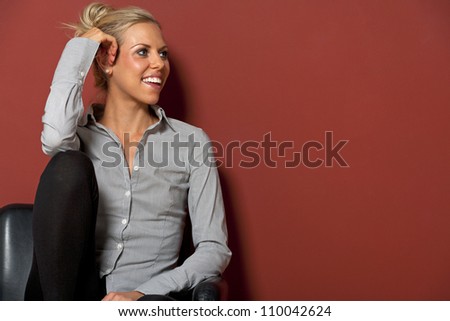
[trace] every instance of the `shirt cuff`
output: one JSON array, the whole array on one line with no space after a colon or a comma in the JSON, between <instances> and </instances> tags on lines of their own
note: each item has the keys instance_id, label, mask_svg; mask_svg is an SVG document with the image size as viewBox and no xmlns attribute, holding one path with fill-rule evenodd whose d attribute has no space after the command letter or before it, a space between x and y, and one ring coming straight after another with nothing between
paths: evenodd
<instances>
[{"instance_id":1,"label":"shirt cuff","mask_svg":"<svg viewBox=\"0 0 450 321\"><path fill-rule=\"evenodd\" d=\"M155 277L136 288L135 290L146 294L168 295L171 292L177 292L182 290L187 287L187 278L185 274L183 278L183 273L179 267L173 270L165 272Z\"/></svg>"},{"instance_id":2,"label":"shirt cuff","mask_svg":"<svg viewBox=\"0 0 450 321\"><path fill-rule=\"evenodd\" d=\"M100 44L92 39L77 37L71 39L66 45L54 74L53 83L60 81L78 82L81 85L84 81Z\"/></svg>"}]
</instances>

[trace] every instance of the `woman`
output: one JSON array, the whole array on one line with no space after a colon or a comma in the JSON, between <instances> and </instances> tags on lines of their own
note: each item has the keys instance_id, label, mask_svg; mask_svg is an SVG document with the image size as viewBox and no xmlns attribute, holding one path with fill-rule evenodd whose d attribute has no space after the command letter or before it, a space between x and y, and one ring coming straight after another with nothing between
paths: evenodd
<instances>
[{"instance_id":1,"label":"woman","mask_svg":"<svg viewBox=\"0 0 450 321\"><path fill-rule=\"evenodd\" d=\"M168 50L158 22L147 12L136 7L117 9L95 2L84 9L79 24L74 26L77 36L69 41L57 66L43 117L43 130L41 138L44 152L52 157L41 177L36 196L33 221L34 257L25 299L34 300L132 300L143 299L144 295L164 295L193 287L201 281L222 274L232 256L227 244L227 233L220 185L216 167L205 162L209 140L202 130L177 120L166 117L164 111L156 104L169 74ZM92 63L97 86L106 91L105 105L92 105L85 115L81 95L85 77ZM192 235L196 251L179 267L177 263L187 212L192 223Z\"/></svg>"}]
</instances>

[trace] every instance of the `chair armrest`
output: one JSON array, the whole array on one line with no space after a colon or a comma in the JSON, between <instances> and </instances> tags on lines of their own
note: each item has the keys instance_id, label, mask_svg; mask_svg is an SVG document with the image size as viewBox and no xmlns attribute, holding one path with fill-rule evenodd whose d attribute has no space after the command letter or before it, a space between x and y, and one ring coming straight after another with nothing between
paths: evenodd
<instances>
[{"instance_id":1,"label":"chair armrest","mask_svg":"<svg viewBox=\"0 0 450 321\"><path fill-rule=\"evenodd\" d=\"M194 288L192 296L192 301L213 301L226 300L228 289L226 281L220 277L214 277L201 282Z\"/></svg>"}]
</instances>

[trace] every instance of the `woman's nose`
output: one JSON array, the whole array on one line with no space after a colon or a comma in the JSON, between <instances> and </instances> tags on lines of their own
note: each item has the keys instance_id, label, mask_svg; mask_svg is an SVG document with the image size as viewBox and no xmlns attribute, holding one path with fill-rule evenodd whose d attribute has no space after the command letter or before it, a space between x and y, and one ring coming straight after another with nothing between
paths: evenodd
<instances>
[{"instance_id":1,"label":"woman's nose","mask_svg":"<svg viewBox=\"0 0 450 321\"><path fill-rule=\"evenodd\" d=\"M160 69L164 66L164 62L162 58L160 56L158 52L157 54L150 55L150 66L155 69Z\"/></svg>"}]
</instances>

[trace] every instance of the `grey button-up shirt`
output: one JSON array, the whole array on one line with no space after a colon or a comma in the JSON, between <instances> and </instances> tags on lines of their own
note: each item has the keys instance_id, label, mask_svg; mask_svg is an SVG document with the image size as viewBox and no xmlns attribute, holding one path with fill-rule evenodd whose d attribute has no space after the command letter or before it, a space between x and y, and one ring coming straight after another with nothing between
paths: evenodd
<instances>
[{"instance_id":1,"label":"grey button-up shirt","mask_svg":"<svg viewBox=\"0 0 450 321\"><path fill-rule=\"evenodd\" d=\"M148 107L160 120L148 128L136 148L134 167L129 171L120 141L113 132L96 121L97 109L91 107L85 114L82 99L82 87L99 45L94 41L83 38L74 38L68 42L56 69L43 118L43 130L41 139L44 152L49 155L72 149L82 149L93 162L99 187L99 203L96 236L97 256L101 277L106 277L107 291L130 291L135 290L148 294L164 294L192 287L207 278L222 274L232 256L227 244L227 231L219 178L209 147L209 140L206 134L200 129L180 121L166 117L162 108L155 106ZM180 266L176 266L186 218L190 214L195 252Z\"/></svg>"}]
</instances>

